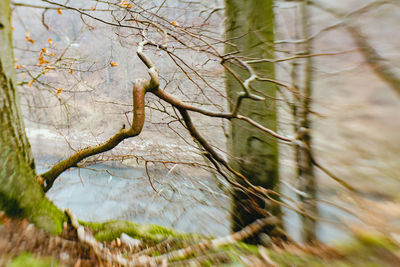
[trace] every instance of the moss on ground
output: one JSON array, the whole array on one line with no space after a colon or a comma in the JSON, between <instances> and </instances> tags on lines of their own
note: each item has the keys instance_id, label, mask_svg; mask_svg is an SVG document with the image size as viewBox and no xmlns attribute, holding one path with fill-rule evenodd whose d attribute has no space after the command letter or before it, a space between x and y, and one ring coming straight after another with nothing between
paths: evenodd
<instances>
[{"instance_id":1,"label":"moss on ground","mask_svg":"<svg viewBox=\"0 0 400 267\"><path fill-rule=\"evenodd\" d=\"M329 257L323 256L323 251L320 255L316 254L312 255L304 253L299 254L288 251L278 252L270 250L268 252L271 259L279 266L291 267L304 266L318 267L327 266L342 266L340 267L365 266L371 267L380 266L400 266L400 260L399 256L400 248L398 244L397 244L389 238L379 233L363 232L358 232L351 241L341 244L336 245L334 248L337 254L335 257Z\"/></svg>"},{"instance_id":2,"label":"moss on ground","mask_svg":"<svg viewBox=\"0 0 400 267\"><path fill-rule=\"evenodd\" d=\"M389 238L377 233L365 232L360 232L354 235L354 239L345 243L336 246L331 250L335 251L334 256L327 256L322 248L319 254L318 248L314 248L314 253L309 253L307 249L303 250L293 251L289 248L278 251L271 249L267 249L270 259L279 266L308 266L312 267L333 266L339 266L343 267L350 266L400 266L400 258L397 257L400 247ZM201 239L207 239L206 237L195 234L185 234L166 227L150 224L146 224L142 225L131 222L114 220L102 223L90 222L80 222L84 225L92 230L97 240L102 241L112 241L124 233L142 241L155 244L169 237L179 240L190 241L185 243L195 243ZM222 266L248 266L242 262L244 257L253 257L262 258L258 247L241 242L224 246L217 249L212 249L207 252L208 255L223 253L228 256L229 262ZM213 266L213 259L202 261L202 266ZM183 261L188 260L199 255L189 255L185 258L176 260ZM153 257L162 254L155 250Z\"/></svg>"},{"instance_id":3,"label":"moss on ground","mask_svg":"<svg viewBox=\"0 0 400 267\"><path fill-rule=\"evenodd\" d=\"M105 222L101 223L95 222L79 222L83 225L89 228L93 231L95 238L99 241L104 241L108 242L120 237L122 233L124 233L134 238L141 240L145 242L158 242L170 237L178 239L189 240L200 240L202 235L186 233L181 233L173 229L157 225L151 224L138 224L128 221L112 220Z\"/></svg>"},{"instance_id":4,"label":"moss on ground","mask_svg":"<svg viewBox=\"0 0 400 267\"><path fill-rule=\"evenodd\" d=\"M6 266L9 267L28 267L26 266L33 267L55 267L59 266L57 260L48 257L46 258L36 258L33 254L29 253L24 253L11 260L11 262Z\"/></svg>"}]
</instances>

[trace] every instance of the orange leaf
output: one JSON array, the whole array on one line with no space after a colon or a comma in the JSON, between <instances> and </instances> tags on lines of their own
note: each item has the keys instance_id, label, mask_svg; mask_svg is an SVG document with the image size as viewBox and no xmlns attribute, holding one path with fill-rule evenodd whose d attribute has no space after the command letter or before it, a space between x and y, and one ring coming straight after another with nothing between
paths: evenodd
<instances>
[{"instance_id":1,"label":"orange leaf","mask_svg":"<svg viewBox=\"0 0 400 267\"><path fill-rule=\"evenodd\" d=\"M43 53L47 53L48 52L46 48L42 48L41 50Z\"/></svg>"},{"instance_id":2,"label":"orange leaf","mask_svg":"<svg viewBox=\"0 0 400 267\"><path fill-rule=\"evenodd\" d=\"M14 31L15 29L15 28L11 26L11 31Z\"/></svg>"},{"instance_id":3,"label":"orange leaf","mask_svg":"<svg viewBox=\"0 0 400 267\"><path fill-rule=\"evenodd\" d=\"M53 41L52 38L50 38L49 37L48 42L51 47L53 45Z\"/></svg>"},{"instance_id":4,"label":"orange leaf","mask_svg":"<svg viewBox=\"0 0 400 267\"><path fill-rule=\"evenodd\" d=\"M56 93L56 95L59 95L62 91L64 89L60 88L59 88Z\"/></svg>"},{"instance_id":5,"label":"orange leaf","mask_svg":"<svg viewBox=\"0 0 400 267\"><path fill-rule=\"evenodd\" d=\"M62 13L61 8L58 8L57 11L57 12L60 16Z\"/></svg>"},{"instance_id":6,"label":"orange leaf","mask_svg":"<svg viewBox=\"0 0 400 267\"><path fill-rule=\"evenodd\" d=\"M91 11L95 10L95 8L96 7L92 6L90 8Z\"/></svg>"},{"instance_id":7,"label":"orange leaf","mask_svg":"<svg viewBox=\"0 0 400 267\"><path fill-rule=\"evenodd\" d=\"M71 70L70 68L68 72L70 73L68 74L70 74L74 73L73 72L72 68Z\"/></svg>"},{"instance_id":8,"label":"orange leaf","mask_svg":"<svg viewBox=\"0 0 400 267\"><path fill-rule=\"evenodd\" d=\"M115 67L119 65L115 62L110 62L110 66L113 67Z\"/></svg>"},{"instance_id":9,"label":"orange leaf","mask_svg":"<svg viewBox=\"0 0 400 267\"><path fill-rule=\"evenodd\" d=\"M28 84L29 87L32 87L34 80L31 80Z\"/></svg>"},{"instance_id":10,"label":"orange leaf","mask_svg":"<svg viewBox=\"0 0 400 267\"><path fill-rule=\"evenodd\" d=\"M38 57L39 65L46 64L47 63L51 63L49 61L44 59L42 50L40 53L40 56Z\"/></svg>"},{"instance_id":11,"label":"orange leaf","mask_svg":"<svg viewBox=\"0 0 400 267\"><path fill-rule=\"evenodd\" d=\"M54 53L50 53L52 54L49 54L49 56L54 57L58 56Z\"/></svg>"},{"instance_id":12,"label":"orange leaf","mask_svg":"<svg viewBox=\"0 0 400 267\"><path fill-rule=\"evenodd\" d=\"M36 42L28 36L25 37L26 41L27 41L33 44Z\"/></svg>"},{"instance_id":13,"label":"orange leaf","mask_svg":"<svg viewBox=\"0 0 400 267\"><path fill-rule=\"evenodd\" d=\"M123 0L119 5L122 7L129 8L133 8L133 5L129 3L125 0Z\"/></svg>"},{"instance_id":14,"label":"orange leaf","mask_svg":"<svg viewBox=\"0 0 400 267\"><path fill-rule=\"evenodd\" d=\"M34 40L30 38L30 32L28 31L27 30L25 38L26 40L27 41L32 43L33 45L35 41Z\"/></svg>"},{"instance_id":15,"label":"orange leaf","mask_svg":"<svg viewBox=\"0 0 400 267\"><path fill-rule=\"evenodd\" d=\"M18 61L18 59L14 59L14 63L17 63Z\"/></svg>"},{"instance_id":16,"label":"orange leaf","mask_svg":"<svg viewBox=\"0 0 400 267\"><path fill-rule=\"evenodd\" d=\"M24 78L26 77L26 74L25 73L21 73L21 77Z\"/></svg>"},{"instance_id":17,"label":"orange leaf","mask_svg":"<svg viewBox=\"0 0 400 267\"><path fill-rule=\"evenodd\" d=\"M171 21L172 25L177 26L179 26L179 23L176 21L172 21L172 23Z\"/></svg>"},{"instance_id":18,"label":"orange leaf","mask_svg":"<svg viewBox=\"0 0 400 267\"><path fill-rule=\"evenodd\" d=\"M15 69L19 69L21 67L17 64L15 64Z\"/></svg>"}]
</instances>

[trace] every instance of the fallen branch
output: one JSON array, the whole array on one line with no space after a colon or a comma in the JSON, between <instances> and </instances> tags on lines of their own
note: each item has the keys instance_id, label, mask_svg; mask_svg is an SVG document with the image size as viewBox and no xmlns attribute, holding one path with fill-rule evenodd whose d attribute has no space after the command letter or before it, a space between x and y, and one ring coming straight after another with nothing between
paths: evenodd
<instances>
[{"instance_id":1,"label":"fallen branch","mask_svg":"<svg viewBox=\"0 0 400 267\"><path fill-rule=\"evenodd\" d=\"M155 258L156 262L161 262L166 260L171 261L175 259L187 257L189 255L205 251L209 249L215 249L225 245L232 244L245 239L249 237L262 230L265 226L270 225L274 225L280 222L277 217L267 217L265 218L259 219L245 227L241 230L230 235L225 237L218 238L211 240L207 240L197 244L184 248L161 255Z\"/></svg>"},{"instance_id":2,"label":"fallen branch","mask_svg":"<svg viewBox=\"0 0 400 267\"><path fill-rule=\"evenodd\" d=\"M86 244L91 247L96 256L105 261L109 263L114 263L124 266L144 266L155 265L155 261L154 258L144 255L137 256L134 258L128 259L124 257L119 253L112 253L109 249L105 247L93 237L90 233L85 231L84 226L80 225L75 215L71 211L70 209L66 209L65 213L69 216L72 226L76 229L79 241Z\"/></svg>"}]
</instances>

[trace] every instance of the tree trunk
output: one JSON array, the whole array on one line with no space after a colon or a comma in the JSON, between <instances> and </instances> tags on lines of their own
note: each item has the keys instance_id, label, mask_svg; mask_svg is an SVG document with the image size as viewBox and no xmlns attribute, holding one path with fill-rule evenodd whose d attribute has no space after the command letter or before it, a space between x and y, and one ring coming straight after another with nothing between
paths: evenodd
<instances>
[{"instance_id":1,"label":"tree trunk","mask_svg":"<svg viewBox=\"0 0 400 267\"><path fill-rule=\"evenodd\" d=\"M274 36L274 29L273 0L226 0L226 41L225 50L226 54L241 51L234 56L254 58L274 58L273 44ZM278 147L277 140L239 120L233 120L228 143L229 152L232 157L230 164L244 175L254 184L269 189L278 190L279 177L278 166ZM256 101L249 99L243 100L239 113L244 115L275 131L277 126L276 104L275 100L276 88L273 83L254 81L252 85L253 93L265 97L265 101ZM249 196L241 192L236 191L233 195L232 224L232 231L237 231L259 218L264 217L262 209L269 211L274 215L280 217L280 207ZM233 104L242 90L241 85L231 74L226 73L226 88L231 110ZM258 63L251 65L259 76L265 78L274 78L274 63ZM249 76L249 72L237 65L229 63L229 67L235 71L244 82ZM270 235L272 229L265 229ZM254 239L249 241L258 241Z\"/></svg>"},{"instance_id":2,"label":"tree trunk","mask_svg":"<svg viewBox=\"0 0 400 267\"><path fill-rule=\"evenodd\" d=\"M317 189L316 178L314 174L314 167L312 161L312 152L311 121L309 117L310 113L310 107L312 103L312 91L313 61L312 57L305 58L304 75L304 84L302 94L301 105L299 111L300 128L307 130L302 139L304 146L298 146L298 168L299 190L307 194L305 195L301 194L299 197L304 211L308 216L301 216L302 226L303 241L307 243L313 243L317 238L316 234L317 226L317 221L313 218L316 218L318 214L318 209L316 201ZM307 0L305 0L300 4L301 18L302 38L307 40L311 36L311 32L309 8L307 4ZM303 50L305 54L312 54L312 40L308 40L304 45Z\"/></svg>"},{"instance_id":3,"label":"tree trunk","mask_svg":"<svg viewBox=\"0 0 400 267\"><path fill-rule=\"evenodd\" d=\"M19 99L17 91L15 87L15 72L13 64L13 58L11 28L11 10L9 0L2 0L0 3L0 128L1 132L0 143L0 209L5 211L10 216L20 218L26 218L38 226L52 233L57 234L62 232L62 223L66 218L63 212L58 209L53 203L46 198L41 186L36 179L34 162L19 108Z\"/></svg>"}]
</instances>

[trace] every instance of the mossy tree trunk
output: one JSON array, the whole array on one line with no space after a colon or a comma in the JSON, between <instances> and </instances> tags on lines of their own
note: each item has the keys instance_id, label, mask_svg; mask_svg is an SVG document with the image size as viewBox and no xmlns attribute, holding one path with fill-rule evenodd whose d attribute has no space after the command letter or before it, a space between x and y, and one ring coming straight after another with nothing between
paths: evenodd
<instances>
[{"instance_id":1,"label":"mossy tree trunk","mask_svg":"<svg viewBox=\"0 0 400 267\"><path fill-rule=\"evenodd\" d=\"M9 0L0 0L0 128L1 132L0 141L0 209L5 211L9 215L13 217L26 218L38 226L54 234L61 233L62 229L62 223L66 218L63 212L58 209L52 202L47 199L39 183L36 182L36 177L34 163L29 143L27 139L19 107L19 100L18 93L15 87L15 72L13 64L13 58L11 28L11 10Z\"/></svg>"},{"instance_id":2,"label":"mossy tree trunk","mask_svg":"<svg viewBox=\"0 0 400 267\"><path fill-rule=\"evenodd\" d=\"M269 59L274 57L273 43L274 39L274 27L273 0L225 0L226 12L226 40L225 53L240 52L234 56L248 58L262 58ZM277 190L279 181L278 150L277 140L241 121L233 120L228 142L229 152L233 158L230 163L254 184L268 189ZM276 102L275 103L276 88L274 84L266 82L254 81L252 85L253 93L265 97L266 101L256 101L246 98L240 108L239 113L244 115L275 131L277 127ZM260 199L255 199L241 192L236 191L233 196L232 223L232 230L237 231L257 219L265 216L259 208L269 211L276 216L280 216L280 208ZM242 90L241 86L233 76L226 73L226 88L231 107ZM260 63L251 65L260 77L267 78L274 78L274 63ZM244 82L249 76L249 72L238 66L230 63L229 67L235 71ZM266 229L267 234L271 234L271 229Z\"/></svg>"}]
</instances>

